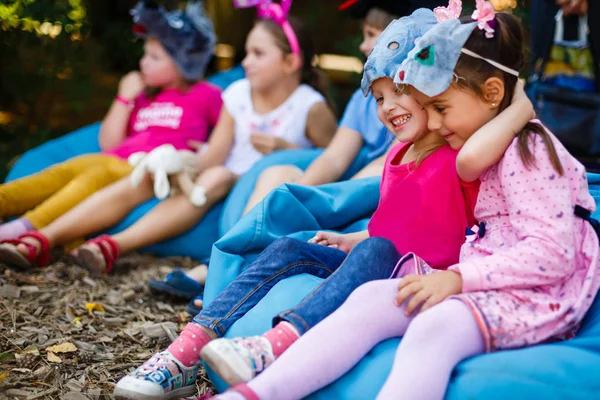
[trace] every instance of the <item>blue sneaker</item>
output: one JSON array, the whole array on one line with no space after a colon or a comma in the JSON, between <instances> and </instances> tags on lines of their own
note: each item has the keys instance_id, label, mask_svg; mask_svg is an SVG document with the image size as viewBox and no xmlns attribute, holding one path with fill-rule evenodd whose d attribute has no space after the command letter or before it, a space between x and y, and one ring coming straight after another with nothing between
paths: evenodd
<instances>
[{"instance_id":1,"label":"blue sneaker","mask_svg":"<svg viewBox=\"0 0 600 400\"><path fill-rule=\"evenodd\" d=\"M191 396L196 393L196 381L199 368L195 365L191 367L186 367L181 363L168 351L164 351L155 355L135 370L120 380L115 387L114 394L117 399L142 400L159 400L176 399Z\"/></svg>"}]
</instances>

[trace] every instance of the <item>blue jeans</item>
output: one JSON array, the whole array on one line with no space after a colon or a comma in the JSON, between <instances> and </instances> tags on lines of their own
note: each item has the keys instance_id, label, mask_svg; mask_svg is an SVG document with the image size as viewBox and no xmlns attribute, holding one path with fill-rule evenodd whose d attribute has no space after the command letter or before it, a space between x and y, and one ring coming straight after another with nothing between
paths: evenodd
<instances>
[{"instance_id":1,"label":"blue jeans","mask_svg":"<svg viewBox=\"0 0 600 400\"><path fill-rule=\"evenodd\" d=\"M388 278L400 257L392 242L381 238L370 238L360 243L348 254L339 250L289 238L280 238L267 247L256 260L233 281L207 306L192 321L212 330L219 336L223 336L230 327L256 305L268 292L278 282L291 276L306 273L322 278L328 278L301 303L292 309L283 312L273 321L286 320L293 324L302 334L338 308L355 288L368 281Z\"/></svg>"}]
</instances>

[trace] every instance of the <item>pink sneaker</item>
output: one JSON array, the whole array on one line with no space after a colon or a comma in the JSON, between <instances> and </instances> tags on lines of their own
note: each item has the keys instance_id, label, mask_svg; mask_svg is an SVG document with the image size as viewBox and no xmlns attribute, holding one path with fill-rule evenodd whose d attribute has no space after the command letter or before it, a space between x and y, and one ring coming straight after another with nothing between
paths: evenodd
<instances>
[{"instance_id":1,"label":"pink sneaker","mask_svg":"<svg viewBox=\"0 0 600 400\"><path fill-rule=\"evenodd\" d=\"M229 339L223 338L214 340L208 343L201 351L201 356L208 366L225 381L228 385L233 386L244 383L249 381L273 363L276 357L273 353L272 347L270 343L265 337L259 336L252 336L254 337Z\"/></svg>"}]
</instances>

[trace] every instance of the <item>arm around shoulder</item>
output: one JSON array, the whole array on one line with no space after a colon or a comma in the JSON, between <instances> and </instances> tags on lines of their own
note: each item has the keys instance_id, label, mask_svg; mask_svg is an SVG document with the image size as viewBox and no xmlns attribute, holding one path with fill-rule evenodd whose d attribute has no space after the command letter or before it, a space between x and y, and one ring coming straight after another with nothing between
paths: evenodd
<instances>
[{"instance_id":1,"label":"arm around shoulder","mask_svg":"<svg viewBox=\"0 0 600 400\"><path fill-rule=\"evenodd\" d=\"M457 156L456 163L457 171L461 179L467 182L475 181L490 167L499 162L517 134L521 131L534 115L533 106L519 86L511 105L473 134L462 147Z\"/></svg>"}]
</instances>

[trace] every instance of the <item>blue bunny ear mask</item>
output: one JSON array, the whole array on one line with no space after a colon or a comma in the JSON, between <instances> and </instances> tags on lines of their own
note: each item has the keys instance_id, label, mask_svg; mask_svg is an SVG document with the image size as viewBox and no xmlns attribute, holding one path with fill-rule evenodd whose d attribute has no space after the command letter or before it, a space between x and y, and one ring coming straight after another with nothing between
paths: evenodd
<instances>
[{"instance_id":1,"label":"blue bunny ear mask","mask_svg":"<svg viewBox=\"0 0 600 400\"><path fill-rule=\"evenodd\" d=\"M400 84L409 85L430 97L436 96L447 90L455 77L454 70L461 54L480 59L507 73L519 77L519 72L491 59L485 58L463 47L479 23L476 21L463 24L457 19L447 19L432 28L416 41L415 45L398 69L393 82Z\"/></svg>"},{"instance_id":2,"label":"blue bunny ear mask","mask_svg":"<svg viewBox=\"0 0 600 400\"><path fill-rule=\"evenodd\" d=\"M204 11L204 1L190 1L184 11L179 10L168 12L151 1L146 0L138 2L131 12L134 24L134 32L137 36L145 38L152 37L158 40L175 62L184 78L192 80L201 79L204 75L205 69L213 54L216 40L212 22L206 15Z\"/></svg>"},{"instance_id":3,"label":"blue bunny ear mask","mask_svg":"<svg viewBox=\"0 0 600 400\"><path fill-rule=\"evenodd\" d=\"M430 97L436 96L447 90L454 78L454 70L464 45L477 25L477 22L463 24L457 19L448 19L436 25L416 41L415 45L398 69L393 82L400 84L410 85L419 91Z\"/></svg>"},{"instance_id":4,"label":"blue bunny ear mask","mask_svg":"<svg viewBox=\"0 0 600 400\"><path fill-rule=\"evenodd\" d=\"M385 77L393 79L396 72L399 66L406 58L415 45L416 40L437 24L436 18L430 9L421 8L416 10L410 15L393 21L381 34L371 52L365 64L361 85L361 90L366 97L369 93L373 82L378 79Z\"/></svg>"}]
</instances>

